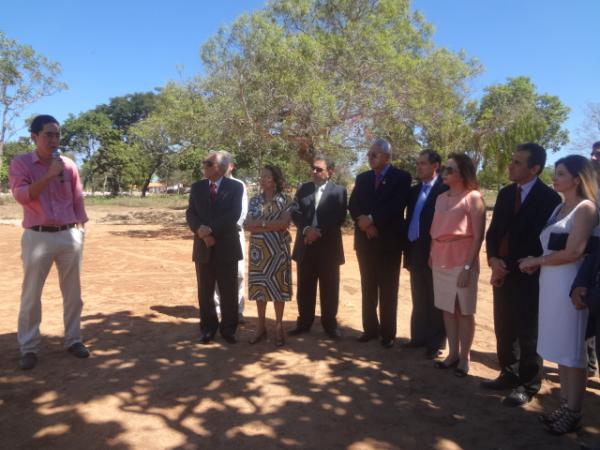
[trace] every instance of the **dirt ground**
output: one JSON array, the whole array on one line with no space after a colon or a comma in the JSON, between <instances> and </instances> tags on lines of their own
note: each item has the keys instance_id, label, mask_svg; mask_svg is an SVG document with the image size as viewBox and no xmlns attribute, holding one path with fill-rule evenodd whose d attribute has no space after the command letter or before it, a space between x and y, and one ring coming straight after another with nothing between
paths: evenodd
<instances>
[{"instance_id":1,"label":"dirt ground","mask_svg":"<svg viewBox=\"0 0 600 450\"><path fill-rule=\"evenodd\" d=\"M481 390L478 383L497 374L488 268L480 276L476 334L470 376L463 380L433 368L432 362L423 358L422 350L383 349L376 341L361 345L355 341L361 330L360 279L350 233L344 239L347 263L342 267L340 321L344 339L338 342L326 340L317 320L310 335L288 339L285 348L277 349L271 339L254 346L246 344L256 324L256 307L249 303L246 308L247 323L239 328L239 344L229 346L219 339L207 346L199 345L198 313L194 269L191 259L191 236L184 224L184 210L111 207L88 207L91 220L86 237L82 282L84 302L83 327L85 341L93 353L88 360L76 360L62 348L61 298L54 269L47 280L43 301L43 342L37 367L31 372L19 371L16 327L22 271L20 257L20 209L14 204L0 206L0 316L5 318L0 324L0 448L5 449L276 449L578 449L580 442L600 442L600 379L591 379L584 411L584 427L579 433L557 438L545 433L538 421L539 412L558 406L557 370L548 365L541 394L525 408L510 409L501 404L501 395ZM410 310L409 274L402 271L398 313L398 338L408 338ZM292 328L297 312L295 300L285 307L286 328ZM271 306L267 315L275 317Z\"/></svg>"}]
</instances>

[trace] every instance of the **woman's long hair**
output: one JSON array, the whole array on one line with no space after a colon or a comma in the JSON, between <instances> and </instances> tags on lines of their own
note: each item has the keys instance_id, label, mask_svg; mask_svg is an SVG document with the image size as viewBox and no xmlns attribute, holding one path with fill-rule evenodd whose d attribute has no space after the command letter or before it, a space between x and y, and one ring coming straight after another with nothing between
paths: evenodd
<instances>
[{"instance_id":1,"label":"woman's long hair","mask_svg":"<svg viewBox=\"0 0 600 450\"><path fill-rule=\"evenodd\" d=\"M556 160L555 169L561 163L567 170L571 176L580 178L580 182L577 186L576 192L579 197L592 201L597 204L598 200L598 187L596 173L591 162L586 158L580 155L570 155Z\"/></svg>"},{"instance_id":2,"label":"woman's long hair","mask_svg":"<svg viewBox=\"0 0 600 450\"><path fill-rule=\"evenodd\" d=\"M479 187L477 180L475 166L472 160L467 154L463 153L451 153L448 157L448 159L453 159L456 163L465 188L469 190L477 190Z\"/></svg>"}]
</instances>

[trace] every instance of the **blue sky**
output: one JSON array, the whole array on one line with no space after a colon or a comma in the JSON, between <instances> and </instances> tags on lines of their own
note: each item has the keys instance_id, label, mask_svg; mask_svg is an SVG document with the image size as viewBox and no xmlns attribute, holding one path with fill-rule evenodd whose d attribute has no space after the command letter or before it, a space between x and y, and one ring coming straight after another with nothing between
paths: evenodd
<instances>
[{"instance_id":1,"label":"blue sky","mask_svg":"<svg viewBox=\"0 0 600 450\"><path fill-rule=\"evenodd\" d=\"M52 60L60 62L63 69L62 80L69 84L69 90L41 100L25 112L24 116L39 112L51 113L62 121L69 113L78 114L108 101L110 97L151 90L171 80L187 79L202 71L199 55L201 45L222 26L231 24L238 15L262 7L266 1L252 0L224 0L217 2L186 0L159 1L155 0L104 0L97 2L70 0L41 1L31 0L26 2L4 1L0 15L0 28L8 37L29 45ZM571 108L571 115L566 125L575 141L577 127L583 122L583 108L587 102L600 102L600 88L597 81L600 73L600 35L597 22L600 15L600 1L594 0L454 0L413 0L412 7L419 10L435 28L434 41L436 45L457 51L463 49L482 63L486 71L472 82L474 99L479 97L486 85L504 82L507 77L525 75L531 77L539 91L557 95ZM570 144L561 152L589 150L573 148Z\"/></svg>"}]
</instances>

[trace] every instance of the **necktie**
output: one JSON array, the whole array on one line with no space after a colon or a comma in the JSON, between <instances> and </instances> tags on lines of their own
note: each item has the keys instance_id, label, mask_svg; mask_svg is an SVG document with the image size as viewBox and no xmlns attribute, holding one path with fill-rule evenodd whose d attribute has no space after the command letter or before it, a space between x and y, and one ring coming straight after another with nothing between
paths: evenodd
<instances>
[{"instance_id":1,"label":"necktie","mask_svg":"<svg viewBox=\"0 0 600 450\"><path fill-rule=\"evenodd\" d=\"M519 210L521 206L522 189L520 185L519 187L518 185L515 200L514 213L516 214Z\"/></svg>"},{"instance_id":2,"label":"necktie","mask_svg":"<svg viewBox=\"0 0 600 450\"><path fill-rule=\"evenodd\" d=\"M320 185L322 186L317 186L315 192L315 209L312 224L313 227L317 227L318 223L317 218L317 209L322 196L322 195L325 185Z\"/></svg>"},{"instance_id":3,"label":"necktie","mask_svg":"<svg viewBox=\"0 0 600 450\"><path fill-rule=\"evenodd\" d=\"M214 204L216 200L217 196L217 187L216 183L212 183L211 181L210 186L210 195L211 203Z\"/></svg>"},{"instance_id":4,"label":"necktie","mask_svg":"<svg viewBox=\"0 0 600 450\"><path fill-rule=\"evenodd\" d=\"M381 182L383 178L383 172L379 172L381 173L375 173L375 180L374 185L375 189L377 189Z\"/></svg>"},{"instance_id":5,"label":"necktie","mask_svg":"<svg viewBox=\"0 0 600 450\"><path fill-rule=\"evenodd\" d=\"M421 213L427 198L428 193L431 187L430 185L424 184L417 199L409 227L408 234L408 239L412 242L419 238L420 216Z\"/></svg>"},{"instance_id":6,"label":"necktie","mask_svg":"<svg viewBox=\"0 0 600 450\"><path fill-rule=\"evenodd\" d=\"M505 258L509 255L509 236L508 229L502 238L500 243L499 254L500 257ZM521 186L517 186L514 202L513 212L513 216L517 214L521 206L521 196L522 190Z\"/></svg>"}]
</instances>

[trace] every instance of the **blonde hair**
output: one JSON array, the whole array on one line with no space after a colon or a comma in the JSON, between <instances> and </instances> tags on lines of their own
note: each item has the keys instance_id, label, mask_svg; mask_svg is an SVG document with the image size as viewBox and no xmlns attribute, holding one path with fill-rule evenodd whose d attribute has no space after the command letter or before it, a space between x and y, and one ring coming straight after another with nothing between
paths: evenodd
<instances>
[{"instance_id":1,"label":"blonde hair","mask_svg":"<svg viewBox=\"0 0 600 450\"><path fill-rule=\"evenodd\" d=\"M567 170L571 176L579 178L580 182L577 186L576 192L578 196L598 204L598 186L596 173L592 164L588 159L580 155L570 155L556 161L555 168L562 164Z\"/></svg>"}]
</instances>

